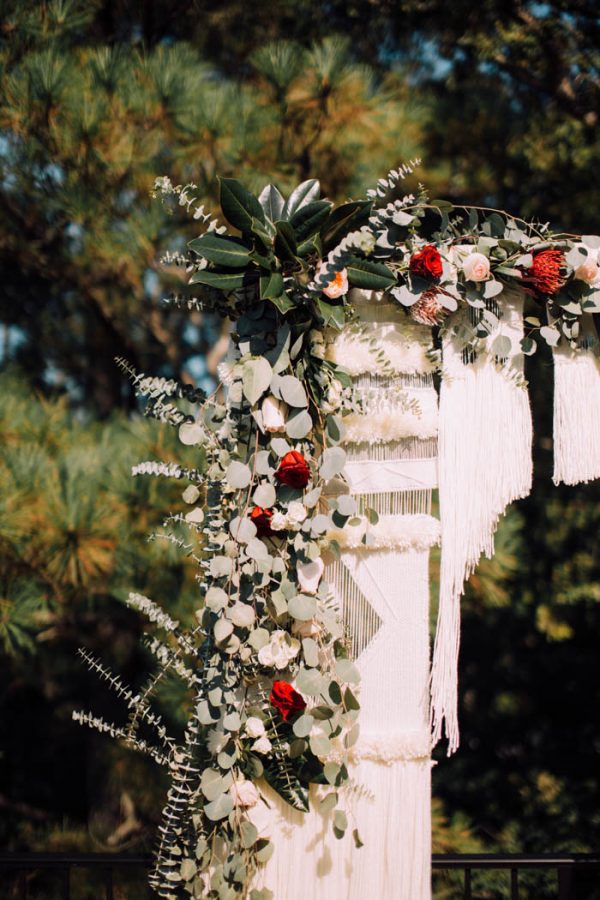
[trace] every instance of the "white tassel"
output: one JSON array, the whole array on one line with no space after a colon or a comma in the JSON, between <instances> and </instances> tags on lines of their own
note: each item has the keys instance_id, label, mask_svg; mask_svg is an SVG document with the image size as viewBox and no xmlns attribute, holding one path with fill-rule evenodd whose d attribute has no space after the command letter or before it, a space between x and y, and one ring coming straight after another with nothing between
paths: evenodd
<instances>
[{"instance_id":1,"label":"white tassel","mask_svg":"<svg viewBox=\"0 0 600 900\"><path fill-rule=\"evenodd\" d=\"M600 477L600 359L593 351L582 348L576 351L560 346L553 351L554 365L554 471L553 480L556 485L562 482L571 485L589 481ZM582 331L587 343L598 346L598 339L592 315L584 315L582 319Z\"/></svg>"},{"instance_id":2,"label":"white tassel","mask_svg":"<svg viewBox=\"0 0 600 900\"><path fill-rule=\"evenodd\" d=\"M488 339L488 347L500 333L512 339L511 356L500 366L488 352L472 363L463 363L462 349L453 335L446 334L443 345L444 377L440 393L439 448L440 513L442 534L439 611L431 679L431 717L433 743L441 738L444 724L449 743L448 754L454 752L459 742L457 711L457 676L460 633L460 599L465 581L473 571L481 555L492 557L496 524L509 503L530 493L532 474L531 452L532 426L528 395L522 384L523 359L518 347L522 334L523 297L507 296L503 303L504 315L497 329Z\"/></svg>"},{"instance_id":3,"label":"white tassel","mask_svg":"<svg viewBox=\"0 0 600 900\"><path fill-rule=\"evenodd\" d=\"M251 811L251 817L260 832L275 838L276 850L264 869L259 872L256 887L265 886L273 890L276 900L364 900L371 897L377 900L431 900L430 867L422 862L431 858L430 807L431 764L429 758L388 764L362 758L353 768L354 788L344 805L350 823L345 837L337 841L333 836L331 813L323 815L318 809L318 800L331 790L318 786L311 787L310 795L312 810L305 815L286 804L268 786L260 787L272 809L262 804ZM356 848L351 835L356 827L364 846Z\"/></svg>"}]
</instances>

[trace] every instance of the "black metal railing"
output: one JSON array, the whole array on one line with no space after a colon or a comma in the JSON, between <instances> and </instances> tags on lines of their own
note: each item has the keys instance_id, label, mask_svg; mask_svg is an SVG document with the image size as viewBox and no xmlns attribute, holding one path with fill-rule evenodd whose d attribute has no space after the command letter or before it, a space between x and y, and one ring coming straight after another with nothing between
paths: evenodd
<instances>
[{"instance_id":1,"label":"black metal railing","mask_svg":"<svg viewBox=\"0 0 600 900\"><path fill-rule=\"evenodd\" d=\"M152 861L148 855L39 853L0 853L0 896L1 900L97 900L118 900L117 895L128 900L139 900L150 895L145 886L145 871ZM542 895L538 893L523 893L523 879L529 871L541 871L554 877L555 890L543 896L553 896L558 900L600 900L600 854L542 855L513 854L434 854L432 860L434 877L453 876L450 883L440 887L438 895L454 900L474 900L478 897L497 897L524 900ZM474 885L476 873L498 873L498 883L476 891Z\"/></svg>"}]
</instances>

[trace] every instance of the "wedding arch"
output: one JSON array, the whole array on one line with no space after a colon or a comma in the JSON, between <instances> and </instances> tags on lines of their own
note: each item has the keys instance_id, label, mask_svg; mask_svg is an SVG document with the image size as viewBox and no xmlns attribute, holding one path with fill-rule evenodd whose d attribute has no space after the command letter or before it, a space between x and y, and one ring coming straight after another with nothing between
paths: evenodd
<instances>
[{"instance_id":1,"label":"wedding arch","mask_svg":"<svg viewBox=\"0 0 600 900\"><path fill-rule=\"evenodd\" d=\"M166 520L165 534L199 566L196 622L184 626L170 617L167 599L130 594L129 603L158 627L147 638L157 669L143 689L135 692L84 650L81 655L129 707L123 727L79 711L76 720L122 739L166 768L171 779L150 883L160 897L359 899L366 896L412 900L430 897L430 775L432 746L446 734L449 753L458 748L457 673L462 587L482 555L492 556L496 524L510 502L530 492L532 424L523 362L543 341L551 347L554 363L554 482L572 484L600 477L600 347L593 314L600 312L600 237L560 234L493 209L461 207L402 189L416 162L391 172L362 198L336 206L322 197L316 179L301 183L286 199L270 184L256 198L234 179L219 179L222 220L211 217L197 200L195 187L157 178L156 195L184 206L203 229L184 252L167 253L164 263L181 271L181 287L169 300L181 309L213 311L231 322L230 349L219 368L220 388L210 396L183 383L136 372L121 358L118 363L147 401L146 413L177 428L182 443L198 448L196 468L151 459L134 465L133 474L181 479L184 509ZM154 688L167 671L182 679L189 692L189 716L183 737L173 737L152 705ZM441 544L439 613L431 667L429 648L429 550Z\"/></svg>"}]
</instances>

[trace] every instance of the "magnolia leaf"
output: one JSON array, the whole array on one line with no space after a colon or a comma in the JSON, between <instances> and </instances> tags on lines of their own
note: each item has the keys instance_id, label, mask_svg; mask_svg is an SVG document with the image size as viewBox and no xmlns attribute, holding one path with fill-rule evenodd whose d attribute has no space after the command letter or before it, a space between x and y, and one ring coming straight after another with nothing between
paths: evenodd
<instances>
[{"instance_id":1,"label":"magnolia leaf","mask_svg":"<svg viewBox=\"0 0 600 900\"><path fill-rule=\"evenodd\" d=\"M233 810L234 806L233 801L230 795L223 792L220 796L213 801L206 804L204 808L205 815L212 821L218 821L229 815Z\"/></svg>"},{"instance_id":2,"label":"magnolia leaf","mask_svg":"<svg viewBox=\"0 0 600 900\"><path fill-rule=\"evenodd\" d=\"M260 278L260 297L263 299L268 299L273 300L280 297L284 294L284 285L283 276L278 272L273 272L268 275Z\"/></svg>"},{"instance_id":3,"label":"magnolia leaf","mask_svg":"<svg viewBox=\"0 0 600 900\"><path fill-rule=\"evenodd\" d=\"M237 489L243 489L249 486L252 478L252 474L250 468L246 465L238 461L232 461L229 465L226 471L225 478L230 487Z\"/></svg>"},{"instance_id":4,"label":"magnolia leaf","mask_svg":"<svg viewBox=\"0 0 600 900\"><path fill-rule=\"evenodd\" d=\"M243 269L249 264L250 250L240 241L234 237L218 235L213 232L209 232L189 242L189 247L202 257L215 264L235 269Z\"/></svg>"},{"instance_id":5,"label":"magnolia leaf","mask_svg":"<svg viewBox=\"0 0 600 900\"><path fill-rule=\"evenodd\" d=\"M304 408L308 406L308 400L305 389L301 381L293 375L285 375L280 378L279 383L279 388L282 398L288 405L293 407Z\"/></svg>"},{"instance_id":6,"label":"magnolia leaf","mask_svg":"<svg viewBox=\"0 0 600 900\"><path fill-rule=\"evenodd\" d=\"M263 483L256 488L253 495L253 500L256 505L265 508L270 508L276 502L276 491L273 485L269 483Z\"/></svg>"},{"instance_id":7,"label":"magnolia leaf","mask_svg":"<svg viewBox=\"0 0 600 900\"><path fill-rule=\"evenodd\" d=\"M202 269L193 273L189 281L189 285L202 284L224 291L235 290L243 287L245 275L243 273L239 274L221 273L206 269Z\"/></svg>"},{"instance_id":8,"label":"magnolia leaf","mask_svg":"<svg viewBox=\"0 0 600 900\"><path fill-rule=\"evenodd\" d=\"M298 210L312 202L318 200L320 195L320 182L314 178L301 183L293 190L284 206L281 218L285 220L291 218Z\"/></svg>"},{"instance_id":9,"label":"magnolia leaf","mask_svg":"<svg viewBox=\"0 0 600 900\"><path fill-rule=\"evenodd\" d=\"M339 474L343 471L346 461L346 453L342 448L338 447L324 449L321 459L320 466L320 475L324 480L328 480Z\"/></svg>"},{"instance_id":10,"label":"magnolia leaf","mask_svg":"<svg viewBox=\"0 0 600 900\"><path fill-rule=\"evenodd\" d=\"M300 738L307 737L310 733L314 724L314 720L312 716L308 714L303 714L293 723L293 731L296 736Z\"/></svg>"},{"instance_id":11,"label":"magnolia leaf","mask_svg":"<svg viewBox=\"0 0 600 900\"><path fill-rule=\"evenodd\" d=\"M311 416L305 409L289 418L286 424L286 434L291 438L295 440L299 440L307 436L313 428L313 424Z\"/></svg>"},{"instance_id":12,"label":"magnolia leaf","mask_svg":"<svg viewBox=\"0 0 600 900\"><path fill-rule=\"evenodd\" d=\"M286 221L278 221L276 224L276 231L274 247L277 257L282 260L294 263L297 257L297 244L293 228Z\"/></svg>"},{"instance_id":13,"label":"magnolia leaf","mask_svg":"<svg viewBox=\"0 0 600 900\"><path fill-rule=\"evenodd\" d=\"M302 594L297 594L288 601L288 609L289 613L292 617L301 621L305 621L313 618L316 613L317 605L316 597Z\"/></svg>"},{"instance_id":14,"label":"magnolia leaf","mask_svg":"<svg viewBox=\"0 0 600 900\"><path fill-rule=\"evenodd\" d=\"M264 224L265 216L261 205L257 198L248 192L236 179L218 178L219 198L224 217L233 226L243 232L251 231L253 217Z\"/></svg>"},{"instance_id":15,"label":"magnolia leaf","mask_svg":"<svg viewBox=\"0 0 600 900\"><path fill-rule=\"evenodd\" d=\"M244 395L252 406L256 403L265 391L269 388L273 372L270 364L263 356L246 361L243 365L242 385Z\"/></svg>"},{"instance_id":16,"label":"magnolia leaf","mask_svg":"<svg viewBox=\"0 0 600 900\"><path fill-rule=\"evenodd\" d=\"M267 184L260 193L258 199L267 217L273 222L281 218L285 204L284 198L276 186L272 184Z\"/></svg>"},{"instance_id":17,"label":"magnolia leaf","mask_svg":"<svg viewBox=\"0 0 600 900\"><path fill-rule=\"evenodd\" d=\"M290 223L294 230L297 241L301 242L315 235L320 230L321 226L327 218L332 204L326 200L317 200L300 207L290 218Z\"/></svg>"},{"instance_id":18,"label":"magnolia leaf","mask_svg":"<svg viewBox=\"0 0 600 900\"><path fill-rule=\"evenodd\" d=\"M396 284L397 279L394 273L384 265L380 263L354 258L346 267L349 283L356 287L371 290L384 290Z\"/></svg>"}]
</instances>

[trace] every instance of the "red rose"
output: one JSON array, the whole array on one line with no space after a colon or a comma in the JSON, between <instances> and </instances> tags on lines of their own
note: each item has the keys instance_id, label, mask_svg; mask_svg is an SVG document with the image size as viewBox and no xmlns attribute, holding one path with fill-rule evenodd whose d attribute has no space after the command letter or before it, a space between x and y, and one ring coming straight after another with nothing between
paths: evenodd
<instances>
[{"instance_id":1,"label":"red rose","mask_svg":"<svg viewBox=\"0 0 600 900\"><path fill-rule=\"evenodd\" d=\"M549 295L557 293L567 280L563 268L565 261L564 253L558 249L545 249L533 254L532 266L527 271L524 280L532 285L540 294Z\"/></svg>"},{"instance_id":2,"label":"red rose","mask_svg":"<svg viewBox=\"0 0 600 900\"><path fill-rule=\"evenodd\" d=\"M273 515L272 510L258 506L255 506L250 513L250 518L257 528L257 533L258 537L264 537L272 535L270 524Z\"/></svg>"},{"instance_id":3,"label":"red rose","mask_svg":"<svg viewBox=\"0 0 600 900\"><path fill-rule=\"evenodd\" d=\"M300 489L306 486L310 477L310 470L308 465L302 454L296 451L290 451L285 454L280 463L276 476L280 482L289 486Z\"/></svg>"},{"instance_id":4,"label":"red rose","mask_svg":"<svg viewBox=\"0 0 600 900\"><path fill-rule=\"evenodd\" d=\"M422 250L413 254L410 260L409 267L411 273L424 278L428 278L437 279L441 277L443 270L442 260L439 252L434 245L426 245Z\"/></svg>"},{"instance_id":5,"label":"red rose","mask_svg":"<svg viewBox=\"0 0 600 900\"><path fill-rule=\"evenodd\" d=\"M306 707L306 703L301 695L287 682L279 680L273 683L270 699L271 705L278 710L284 721L288 721L291 715L295 715L303 712Z\"/></svg>"}]
</instances>

